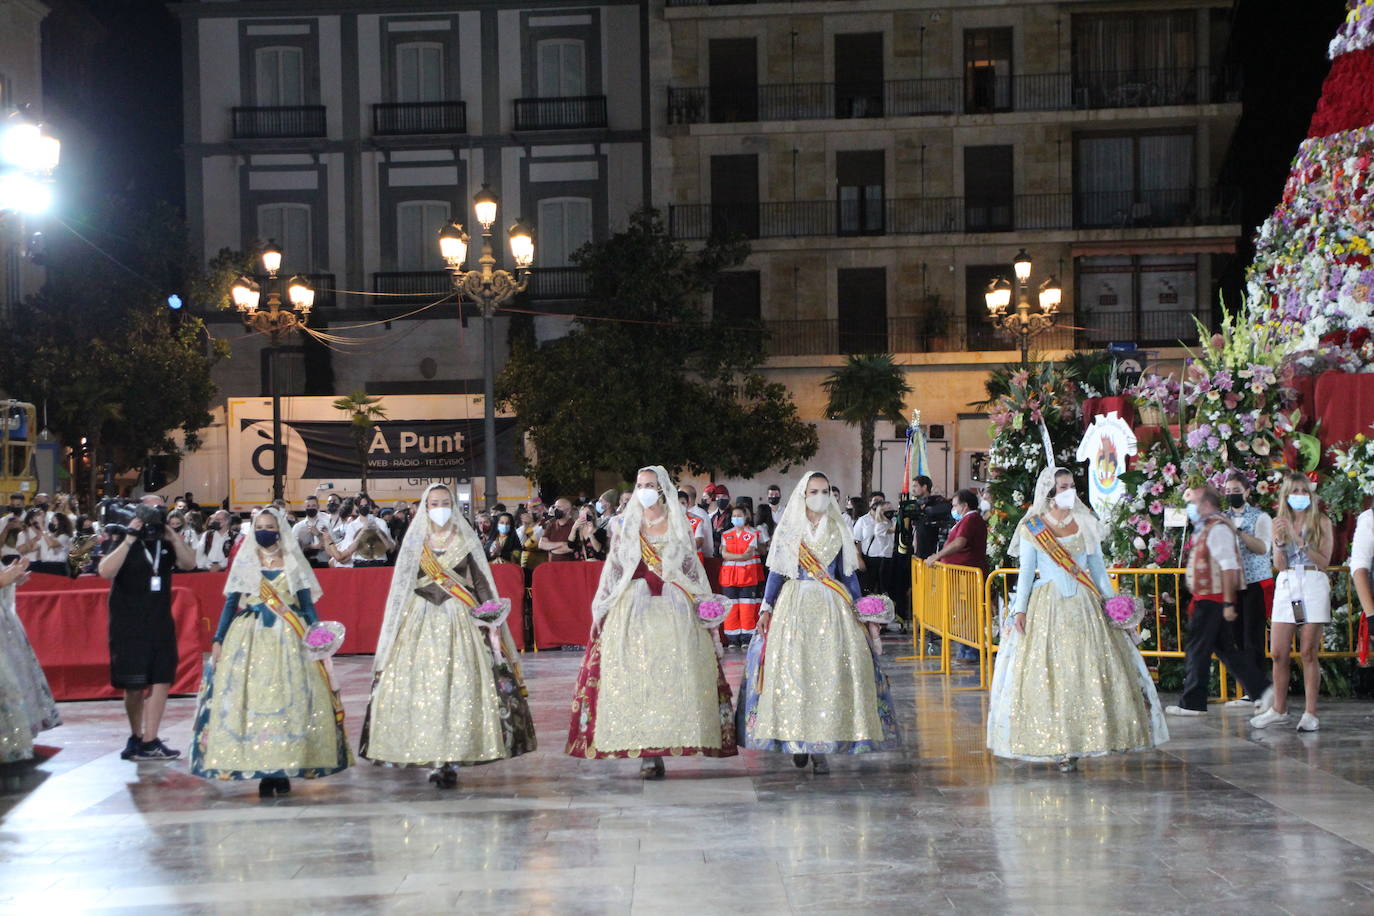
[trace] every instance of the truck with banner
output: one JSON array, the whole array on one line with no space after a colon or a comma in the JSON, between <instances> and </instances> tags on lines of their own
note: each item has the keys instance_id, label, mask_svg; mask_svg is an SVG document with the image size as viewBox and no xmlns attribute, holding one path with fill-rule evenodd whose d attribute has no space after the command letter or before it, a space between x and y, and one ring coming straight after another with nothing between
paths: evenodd
<instances>
[{"instance_id":1,"label":"truck with banner","mask_svg":"<svg viewBox=\"0 0 1374 916\"><path fill-rule=\"evenodd\" d=\"M482 417L482 397L466 395L387 395L379 403L387 416L370 424L363 436L369 495L383 506L396 499L413 499L430 483L446 483L455 489L459 503L470 503L474 492L481 493L486 447ZM176 477L158 491L169 497L190 491L201 504L210 505L227 496L232 510L243 511L271 500L273 472L271 398L230 398L214 424L201 432L202 448L182 458ZM281 399L284 496L290 505L300 506L307 496L354 495L361 489L360 454L350 417L333 406L333 397L289 396ZM511 505L529 501L534 490L522 473L522 453L514 416L498 416L496 422L498 489L501 501Z\"/></svg>"}]
</instances>

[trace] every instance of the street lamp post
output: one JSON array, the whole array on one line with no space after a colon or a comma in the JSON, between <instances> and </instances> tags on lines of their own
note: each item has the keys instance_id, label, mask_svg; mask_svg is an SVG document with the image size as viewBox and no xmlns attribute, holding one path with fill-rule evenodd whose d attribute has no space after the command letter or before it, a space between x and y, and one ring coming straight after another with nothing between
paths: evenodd
<instances>
[{"instance_id":1,"label":"street lamp post","mask_svg":"<svg viewBox=\"0 0 1374 916\"><path fill-rule=\"evenodd\" d=\"M316 293L305 276L293 276L289 281L278 277L282 259L282 250L270 239L260 256L267 275L267 294L266 309L259 309L263 288L251 278L241 277L233 286L230 292L247 328L269 336L269 385L272 402L273 492L273 500L284 499L284 450L282 446L280 397L277 366L282 337L307 324Z\"/></svg>"},{"instance_id":2,"label":"street lamp post","mask_svg":"<svg viewBox=\"0 0 1374 916\"><path fill-rule=\"evenodd\" d=\"M1005 278L997 277L990 282L985 293L985 300L991 319L996 329L1019 341L1021 364L1028 363L1030 339L1055 326L1062 299L1062 289L1056 277L1050 276L1039 284L1038 297L1039 312L1035 311L1029 296L1029 282L1032 271L1032 261L1024 249L1020 249L1013 263L1017 292L1017 302L1014 310L1008 311L1013 287Z\"/></svg>"},{"instance_id":3,"label":"street lamp post","mask_svg":"<svg viewBox=\"0 0 1374 916\"><path fill-rule=\"evenodd\" d=\"M483 323L484 445L485 508L489 510L498 502L495 415L495 365L493 315L496 308L527 289L534 256L534 243L531 233L517 221L510 229L508 235L516 269L514 273L496 268L491 229L497 217L498 199L485 184L473 200L477 220L482 228L482 247L476 270L465 269L469 237L459 222L452 222L439 232L439 248L449 270L461 313L462 302L465 297L479 306Z\"/></svg>"}]
</instances>

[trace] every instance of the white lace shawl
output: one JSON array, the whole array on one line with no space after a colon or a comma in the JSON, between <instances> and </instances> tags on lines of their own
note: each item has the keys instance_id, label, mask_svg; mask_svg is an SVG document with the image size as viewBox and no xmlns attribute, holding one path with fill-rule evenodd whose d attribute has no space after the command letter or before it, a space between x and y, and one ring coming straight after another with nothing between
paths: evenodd
<instances>
[{"instance_id":1,"label":"white lace shawl","mask_svg":"<svg viewBox=\"0 0 1374 916\"><path fill-rule=\"evenodd\" d=\"M813 471L805 474L795 487L775 528L767 560L767 567L771 571L792 579L798 578L800 565L799 555L800 547L811 527L807 517L805 501L806 488L812 477L825 475ZM857 568L857 552L851 532L832 496L828 500L824 524L835 528L840 537L843 575L848 576Z\"/></svg>"},{"instance_id":2,"label":"white lace shawl","mask_svg":"<svg viewBox=\"0 0 1374 916\"><path fill-rule=\"evenodd\" d=\"M418 510L408 526L398 551L386 603L383 622L374 658L374 673L383 670L401 623L407 604L414 595L424 546L432 529L427 506L429 494L436 488L450 489L440 484L432 484L421 493ZM458 543L453 551L459 560L470 558L493 596L498 594L488 560L475 531L455 507L451 522L457 531ZM508 626L502 623L500 636L504 652L513 665L518 657Z\"/></svg>"},{"instance_id":3,"label":"white lace shawl","mask_svg":"<svg viewBox=\"0 0 1374 916\"><path fill-rule=\"evenodd\" d=\"M270 513L277 521L279 536L278 542L283 554L283 571L288 598L303 590L309 590L313 602L318 602L323 593L314 572L295 538L283 512L275 507L268 507L259 511ZM238 593L256 600L262 575L262 568L256 541L250 531L236 553L223 591L225 595Z\"/></svg>"},{"instance_id":4,"label":"white lace shawl","mask_svg":"<svg viewBox=\"0 0 1374 916\"><path fill-rule=\"evenodd\" d=\"M1019 558L1021 540L1025 533L1025 525L1032 517L1046 513L1054 506L1053 493L1055 477L1061 473L1072 473L1066 468L1048 465L1038 476L1033 503L1018 524L1007 552L1010 556ZM1075 499L1072 515L1081 533L1087 554L1101 554L1101 544L1104 534L1103 525L1093 511L1082 502L1075 489Z\"/></svg>"},{"instance_id":5,"label":"white lace shawl","mask_svg":"<svg viewBox=\"0 0 1374 916\"><path fill-rule=\"evenodd\" d=\"M701 598L711 594L709 580L697 556L689 522L677 498L677 488L664 467L651 466L639 470L652 472L657 476L663 506L668 515L668 532L666 541L660 550L664 583L679 585L692 595ZM592 606L593 626L597 625L630 586L641 559L640 536L645 510L637 498L632 498L619 518L619 524L611 527L611 540Z\"/></svg>"}]
</instances>

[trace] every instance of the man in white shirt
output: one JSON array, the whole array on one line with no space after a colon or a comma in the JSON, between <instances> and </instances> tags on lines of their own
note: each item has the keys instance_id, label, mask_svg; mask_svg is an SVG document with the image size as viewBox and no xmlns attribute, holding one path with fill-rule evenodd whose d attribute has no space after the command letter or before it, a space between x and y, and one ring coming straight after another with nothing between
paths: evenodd
<instances>
[{"instance_id":1,"label":"man in white shirt","mask_svg":"<svg viewBox=\"0 0 1374 916\"><path fill-rule=\"evenodd\" d=\"M325 551L321 534L328 524L328 517L321 514L319 510L318 498L312 495L306 497L304 515L293 527L293 534L310 564L313 568L325 568L328 564L328 556Z\"/></svg>"},{"instance_id":2,"label":"man in white shirt","mask_svg":"<svg viewBox=\"0 0 1374 916\"><path fill-rule=\"evenodd\" d=\"M699 518L701 523L700 531L702 532L701 554L703 558L715 556L714 537L707 536L710 531L709 519L706 511L697 505L697 492L694 486L690 484L681 484L681 490L689 495L689 505L686 511L688 515Z\"/></svg>"},{"instance_id":3,"label":"man in white shirt","mask_svg":"<svg viewBox=\"0 0 1374 916\"><path fill-rule=\"evenodd\" d=\"M1193 544L1187 567L1187 583L1192 596L1191 613L1188 618L1185 651L1185 678L1179 704L1167 707L1165 713L1177 716L1198 716L1206 713L1212 654L1216 654L1250 697L1261 697L1256 707L1262 712L1269 708L1273 695L1269 674L1238 648L1228 625L1238 619L1237 600L1242 578L1240 545L1236 529L1222 511L1222 499L1215 489L1207 488L1187 490L1188 514L1194 529Z\"/></svg>"},{"instance_id":4,"label":"man in white shirt","mask_svg":"<svg viewBox=\"0 0 1374 916\"><path fill-rule=\"evenodd\" d=\"M213 513L207 523L206 530L196 545L196 569L200 571L209 571L218 572L226 569L229 550L232 544L229 540L228 532L230 517L226 510L220 509Z\"/></svg>"},{"instance_id":5,"label":"man in white shirt","mask_svg":"<svg viewBox=\"0 0 1374 916\"><path fill-rule=\"evenodd\" d=\"M895 512L890 513L894 518L888 518L891 505L879 499L870 511L856 521L853 528L853 538L860 553L864 557L865 573L862 578L865 593L881 592L885 566L891 562L895 541Z\"/></svg>"},{"instance_id":6,"label":"man in white shirt","mask_svg":"<svg viewBox=\"0 0 1374 916\"><path fill-rule=\"evenodd\" d=\"M343 542L338 547L345 554L352 553L352 565L356 567L381 566L386 565L388 553L395 548L395 543L390 534L387 524L374 514L370 501L358 505L357 514L345 527Z\"/></svg>"}]
</instances>

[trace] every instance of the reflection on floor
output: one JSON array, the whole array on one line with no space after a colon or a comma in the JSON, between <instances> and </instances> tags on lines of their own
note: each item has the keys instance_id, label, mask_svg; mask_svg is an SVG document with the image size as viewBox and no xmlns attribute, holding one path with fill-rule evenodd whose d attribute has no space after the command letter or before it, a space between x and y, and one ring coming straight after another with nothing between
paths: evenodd
<instances>
[{"instance_id":1,"label":"reflection on floor","mask_svg":"<svg viewBox=\"0 0 1374 916\"><path fill-rule=\"evenodd\" d=\"M790 758L749 753L726 761L670 760L665 782L640 782L635 761L579 761L562 755L577 652L531 654L525 665L543 749L519 760L463 771L458 789L440 793L420 772L361 766L317 782L296 781L292 796L260 802L253 783L210 784L189 775L186 762L134 764L118 759L127 732L118 703L65 704L66 724L41 740L62 750L26 777L21 795L0 796L0 912L162 908L168 912L633 913L942 912L994 913L1374 913L1374 705L1335 701L1323 708L1321 733L1250 732L1242 712L1217 709L1202 719L1171 722L1175 740L1159 751L1128 758L1086 761L1078 774L990 760L983 750L986 693L950 691L952 684L904 663L888 662L908 744L904 753L833 759L830 777L792 768ZM366 699L370 658L338 660L354 740ZM163 737L174 747L187 748L193 700L173 700ZM737 684L741 655L730 652L726 674Z\"/></svg>"}]
</instances>

